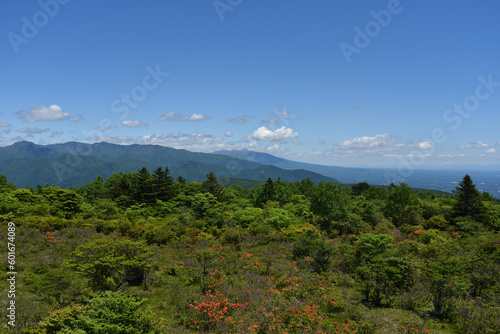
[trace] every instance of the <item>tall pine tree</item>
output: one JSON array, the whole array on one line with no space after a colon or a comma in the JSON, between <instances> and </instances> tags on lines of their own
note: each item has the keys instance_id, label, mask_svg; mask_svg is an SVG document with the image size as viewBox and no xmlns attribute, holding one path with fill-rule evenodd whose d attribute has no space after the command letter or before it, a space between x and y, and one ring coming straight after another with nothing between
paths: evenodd
<instances>
[{"instance_id":1,"label":"tall pine tree","mask_svg":"<svg viewBox=\"0 0 500 334\"><path fill-rule=\"evenodd\" d=\"M141 203L152 204L154 201L154 192L153 181L154 181L146 167L144 167L136 173L137 179L137 184L135 189L134 198L137 202Z\"/></svg>"},{"instance_id":2,"label":"tall pine tree","mask_svg":"<svg viewBox=\"0 0 500 334\"><path fill-rule=\"evenodd\" d=\"M456 189L457 196L455 202L452 212L452 218L463 217L469 217L478 222L485 223L485 224L489 223L489 217L487 214L486 209L482 201L480 192L476 188L470 176L467 173Z\"/></svg>"},{"instance_id":3,"label":"tall pine tree","mask_svg":"<svg viewBox=\"0 0 500 334\"><path fill-rule=\"evenodd\" d=\"M156 199L166 202L170 200L173 196L173 179L170 175L170 172L168 168L169 167L165 167L165 171L159 166L154 172L153 176L154 178L154 192Z\"/></svg>"},{"instance_id":4,"label":"tall pine tree","mask_svg":"<svg viewBox=\"0 0 500 334\"><path fill-rule=\"evenodd\" d=\"M202 188L204 192L207 192L218 198L220 200L222 193L222 187L219 183L217 177L213 171L211 171L206 175L207 179L202 182Z\"/></svg>"},{"instance_id":5,"label":"tall pine tree","mask_svg":"<svg viewBox=\"0 0 500 334\"><path fill-rule=\"evenodd\" d=\"M276 195L276 191L274 183L272 179L268 177L268 180L263 184L261 192L257 198L257 204L259 207L263 207L266 202L275 200Z\"/></svg>"}]
</instances>

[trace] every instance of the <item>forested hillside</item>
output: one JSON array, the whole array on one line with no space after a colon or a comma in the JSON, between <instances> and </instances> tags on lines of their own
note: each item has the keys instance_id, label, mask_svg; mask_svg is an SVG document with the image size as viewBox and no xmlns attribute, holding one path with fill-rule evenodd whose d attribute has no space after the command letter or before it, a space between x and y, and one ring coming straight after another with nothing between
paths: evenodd
<instances>
[{"instance_id":1,"label":"forested hillside","mask_svg":"<svg viewBox=\"0 0 500 334\"><path fill-rule=\"evenodd\" d=\"M202 182L189 182L181 176L174 180L168 168L159 167L151 171L144 167L136 172L115 174L106 179L99 177L85 186L68 188L46 185L19 189L0 174L0 208L2 255L7 260L9 250L16 260L2 271L2 288L15 276L15 327L3 321L0 332L39 333L500 333L500 201L476 190L472 179L465 174L454 195L415 191L404 183L385 188L359 183L349 188L336 183L314 182L307 178L293 183L270 179L249 190L237 185L222 187L219 179L211 171ZM1 298L3 315L8 315L9 299Z\"/></svg>"},{"instance_id":2,"label":"forested hillside","mask_svg":"<svg viewBox=\"0 0 500 334\"><path fill-rule=\"evenodd\" d=\"M338 182L336 179L307 170L298 168L284 169L274 166L239 159L219 154L213 154L197 152L156 145L119 145L102 142L92 144L76 142L68 142L59 144L39 145L25 141L21 141L6 147L0 147L0 172L18 187L24 187L28 185L34 187L38 184L48 184L63 187L73 187L91 182L98 174L106 179L119 172L127 173L136 171L144 166L152 170L161 165L169 165L171 174L176 177L181 176L187 180L192 181L202 182L207 174L212 171L221 178L237 178L264 182L269 177L289 182L293 182L308 178L315 182Z\"/></svg>"}]
</instances>

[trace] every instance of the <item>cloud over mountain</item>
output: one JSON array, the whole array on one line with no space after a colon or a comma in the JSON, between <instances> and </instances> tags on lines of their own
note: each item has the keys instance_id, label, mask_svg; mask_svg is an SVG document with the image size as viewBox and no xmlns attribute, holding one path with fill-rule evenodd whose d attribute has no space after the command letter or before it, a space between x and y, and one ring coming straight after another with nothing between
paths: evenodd
<instances>
[{"instance_id":1,"label":"cloud over mountain","mask_svg":"<svg viewBox=\"0 0 500 334\"><path fill-rule=\"evenodd\" d=\"M271 130L264 126L261 126L245 139L250 140L257 140L269 142L283 141L289 139L299 136L299 134L292 129L284 126L274 131Z\"/></svg>"}]
</instances>

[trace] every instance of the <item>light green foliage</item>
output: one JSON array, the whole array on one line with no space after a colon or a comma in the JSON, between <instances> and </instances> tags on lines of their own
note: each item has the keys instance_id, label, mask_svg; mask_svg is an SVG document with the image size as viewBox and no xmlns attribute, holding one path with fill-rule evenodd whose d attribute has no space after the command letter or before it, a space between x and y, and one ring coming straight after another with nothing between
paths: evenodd
<instances>
[{"instance_id":1,"label":"light green foliage","mask_svg":"<svg viewBox=\"0 0 500 334\"><path fill-rule=\"evenodd\" d=\"M71 268L73 268L88 278L94 287L105 289L115 289L125 282L133 284L141 283L146 272L150 265L146 260L152 255L143 242L137 242L127 239L122 239L113 237L100 238L79 246L75 250L72 254L72 259L66 264Z\"/></svg>"},{"instance_id":2,"label":"light green foliage","mask_svg":"<svg viewBox=\"0 0 500 334\"><path fill-rule=\"evenodd\" d=\"M216 197L207 191L206 193L197 194L193 196L193 202L192 200L191 208L196 217L201 218L205 217L205 215L212 213L216 206L218 202Z\"/></svg>"},{"instance_id":3,"label":"light green foliage","mask_svg":"<svg viewBox=\"0 0 500 334\"><path fill-rule=\"evenodd\" d=\"M280 231L292 225L293 224L297 224L301 221L295 217L292 213L286 210L275 207L273 207L273 202L267 202L267 204L264 209L264 219L265 223L277 230ZM277 206L278 203L274 202Z\"/></svg>"},{"instance_id":4,"label":"light green foliage","mask_svg":"<svg viewBox=\"0 0 500 334\"><path fill-rule=\"evenodd\" d=\"M81 211L82 197L73 190L69 189L65 189L54 186L48 186L40 189L41 194L45 200L49 203L50 207L50 212L52 215L67 218L73 218L77 213Z\"/></svg>"},{"instance_id":5,"label":"light green foliage","mask_svg":"<svg viewBox=\"0 0 500 334\"><path fill-rule=\"evenodd\" d=\"M249 226L253 223L255 224L259 224L263 221L264 217L263 210L259 208L249 207L245 207L244 209L234 208L234 210L225 213L230 219L234 223L245 228Z\"/></svg>"},{"instance_id":6,"label":"light green foliage","mask_svg":"<svg viewBox=\"0 0 500 334\"><path fill-rule=\"evenodd\" d=\"M157 198L154 213L157 216L163 217L172 214L178 213L179 209L177 208L178 204L178 203L174 201L164 202L158 199Z\"/></svg>"},{"instance_id":7,"label":"light green foliage","mask_svg":"<svg viewBox=\"0 0 500 334\"><path fill-rule=\"evenodd\" d=\"M348 207L350 200L349 190L336 183L332 183L320 182L318 187L314 193L311 200L311 205L312 211L323 219L323 225L326 230L329 230L331 221L344 221L347 217Z\"/></svg>"},{"instance_id":8,"label":"light green foliage","mask_svg":"<svg viewBox=\"0 0 500 334\"><path fill-rule=\"evenodd\" d=\"M380 305L382 298L389 297L409 284L409 275L412 265L411 261L405 252L398 252L393 250L391 246L393 239L391 236L382 234L378 235L369 233L359 235L357 256L359 265L356 270L356 275L364 284L362 291L364 292L366 301L372 302L376 305Z\"/></svg>"},{"instance_id":9,"label":"light green foliage","mask_svg":"<svg viewBox=\"0 0 500 334\"><path fill-rule=\"evenodd\" d=\"M293 213L297 217L299 217L307 221L311 221L313 217L313 214L311 210L311 204L309 200L303 195L294 194L290 199L290 202L284 205L283 209Z\"/></svg>"},{"instance_id":10,"label":"light green foliage","mask_svg":"<svg viewBox=\"0 0 500 334\"><path fill-rule=\"evenodd\" d=\"M76 333L109 334L124 333L122 334L149 333L159 333L156 327L153 315L137 309L145 302L118 292L107 291L101 294L94 294L85 306L75 304L53 312L41 323L40 327L46 330L46 334L57 333Z\"/></svg>"},{"instance_id":11,"label":"light green foliage","mask_svg":"<svg viewBox=\"0 0 500 334\"><path fill-rule=\"evenodd\" d=\"M437 216L433 216L423 223L424 227L428 229L434 229L445 230L450 228L450 223L441 215L435 215Z\"/></svg>"},{"instance_id":12,"label":"light green foliage","mask_svg":"<svg viewBox=\"0 0 500 334\"><path fill-rule=\"evenodd\" d=\"M40 324L40 328L47 334L56 334L68 332L68 330L73 330L72 322L80 315L84 314L86 311L86 307L82 305L76 304L71 305L61 309L58 309L50 313L48 317Z\"/></svg>"},{"instance_id":13,"label":"light green foliage","mask_svg":"<svg viewBox=\"0 0 500 334\"><path fill-rule=\"evenodd\" d=\"M385 210L386 212L386 216L391 218L394 225L398 227L404 224L416 225L421 213L420 205L416 196L408 185L402 182L400 186L393 187L390 191Z\"/></svg>"}]
</instances>

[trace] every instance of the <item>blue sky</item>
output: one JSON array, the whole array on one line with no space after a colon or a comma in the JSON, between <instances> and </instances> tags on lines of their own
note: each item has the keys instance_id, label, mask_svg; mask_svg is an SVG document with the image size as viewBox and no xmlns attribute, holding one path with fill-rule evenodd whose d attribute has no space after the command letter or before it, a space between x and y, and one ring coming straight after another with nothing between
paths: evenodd
<instances>
[{"instance_id":1,"label":"blue sky","mask_svg":"<svg viewBox=\"0 0 500 334\"><path fill-rule=\"evenodd\" d=\"M500 165L500 44L498 40L500 3L496 1L432 1L428 0L354 1L217 0L199 1L112 1L42 0L38 1L5 1L0 4L0 74L0 147L22 140L45 144L70 141L154 144L205 152L223 149L250 149L294 160L341 166L398 166L410 164L416 167L469 164Z\"/></svg>"}]
</instances>

